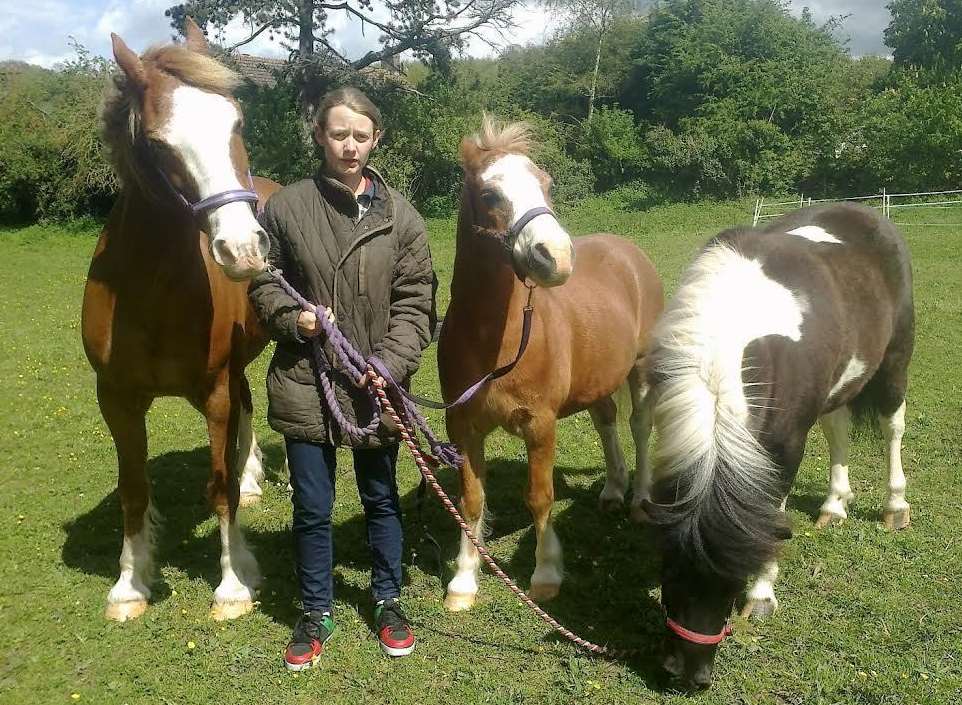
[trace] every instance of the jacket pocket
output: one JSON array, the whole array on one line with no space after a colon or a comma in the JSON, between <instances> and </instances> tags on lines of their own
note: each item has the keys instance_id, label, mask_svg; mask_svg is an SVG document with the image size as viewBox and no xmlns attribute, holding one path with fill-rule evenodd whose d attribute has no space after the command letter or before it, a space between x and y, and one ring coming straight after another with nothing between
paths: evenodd
<instances>
[{"instance_id":1,"label":"jacket pocket","mask_svg":"<svg viewBox=\"0 0 962 705\"><path fill-rule=\"evenodd\" d=\"M268 380L276 380L285 379L302 384L311 384L315 382L313 366L310 357L312 353L307 347L302 351L292 351L287 346L277 345L268 370Z\"/></svg>"},{"instance_id":2,"label":"jacket pocket","mask_svg":"<svg viewBox=\"0 0 962 705\"><path fill-rule=\"evenodd\" d=\"M358 293L362 295L366 295L368 291L367 272L368 249L366 246L362 246L359 250L358 277Z\"/></svg>"}]
</instances>

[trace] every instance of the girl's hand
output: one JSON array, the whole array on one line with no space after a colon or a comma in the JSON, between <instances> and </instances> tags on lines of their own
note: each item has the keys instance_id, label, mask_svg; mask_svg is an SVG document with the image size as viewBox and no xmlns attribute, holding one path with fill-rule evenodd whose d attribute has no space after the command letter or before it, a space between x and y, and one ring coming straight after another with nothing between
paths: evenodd
<instances>
[{"instance_id":1,"label":"girl's hand","mask_svg":"<svg viewBox=\"0 0 962 705\"><path fill-rule=\"evenodd\" d=\"M317 336L320 332L320 328L318 324L316 316L313 312L307 311L303 311L298 315L297 322L297 328L300 336L306 338L311 338Z\"/></svg>"},{"instance_id":2,"label":"girl's hand","mask_svg":"<svg viewBox=\"0 0 962 705\"><path fill-rule=\"evenodd\" d=\"M386 386L385 380L374 372L368 369L362 376L360 380L355 381L355 387L364 388L373 382L377 386Z\"/></svg>"},{"instance_id":3,"label":"girl's hand","mask_svg":"<svg viewBox=\"0 0 962 705\"><path fill-rule=\"evenodd\" d=\"M302 337L307 338L315 337L320 334L321 328L314 313L307 311L303 311L298 315L297 322L297 326L298 332ZM324 315L330 323L334 323L334 316L331 308L327 307L324 311Z\"/></svg>"}]
</instances>

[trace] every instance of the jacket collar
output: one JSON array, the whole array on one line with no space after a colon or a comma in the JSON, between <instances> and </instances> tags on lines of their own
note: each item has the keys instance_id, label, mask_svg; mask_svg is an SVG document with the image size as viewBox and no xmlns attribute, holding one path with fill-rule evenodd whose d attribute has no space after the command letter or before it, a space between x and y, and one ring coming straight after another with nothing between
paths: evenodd
<instances>
[{"instance_id":1,"label":"jacket collar","mask_svg":"<svg viewBox=\"0 0 962 705\"><path fill-rule=\"evenodd\" d=\"M315 183L332 205L356 218L357 212L357 200L353 191L340 181L326 174L322 168L315 176ZM373 190L372 208L383 201L383 216L384 222L394 221L394 202L383 176L376 170L367 165L362 172L371 180L372 184L369 190Z\"/></svg>"}]
</instances>

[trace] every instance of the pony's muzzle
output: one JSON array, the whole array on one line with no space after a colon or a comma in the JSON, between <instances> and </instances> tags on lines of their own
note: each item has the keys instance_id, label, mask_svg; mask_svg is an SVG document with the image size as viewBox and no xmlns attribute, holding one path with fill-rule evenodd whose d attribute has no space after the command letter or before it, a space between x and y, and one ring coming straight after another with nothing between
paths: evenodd
<instances>
[{"instance_id":1,"label":"pony's muzzle","mask_svg":"<svg viewBox=\"0 0 962 705\"><path fill-rule=\"evenodd\" d=\"M525 269L531 279L541 286L548 287L561 285L570 277L573 267L573 249L569 239L565 238L564 242L539 241L532 244L525 253Z\"/></svg>"},{"instance_id":2,"label":"pony's muzzle","mask_svg":"<svg viewBox=\"0 0 962 705\"><path fill-rule=\"evenodd\" d=\"M247 279L264 270L270 245L268 236L263 229L258 229L254 234L254 244L245 243L239 246L223 238L214 238L211 243L211 251L214 261L221 266L227 276L233 279Z\"/></svg>"}]
</instances>

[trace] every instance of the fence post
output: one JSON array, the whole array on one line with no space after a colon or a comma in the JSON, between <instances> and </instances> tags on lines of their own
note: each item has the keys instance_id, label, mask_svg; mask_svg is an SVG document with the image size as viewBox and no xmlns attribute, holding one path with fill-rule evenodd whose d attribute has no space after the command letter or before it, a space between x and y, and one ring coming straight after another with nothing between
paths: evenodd
<instances>
[{"instance_id":1,"label":"fence post","mask_svg":"<svg viewBox=\"0 0 962 705\"><path fill-rule=\"evenodd\" d=\"M761 206L763 199L760 195L756 198L756 202L753 214L753 220L752 227L756 227L758 222L761 210Z\"/></svg>"}]
</instances>

